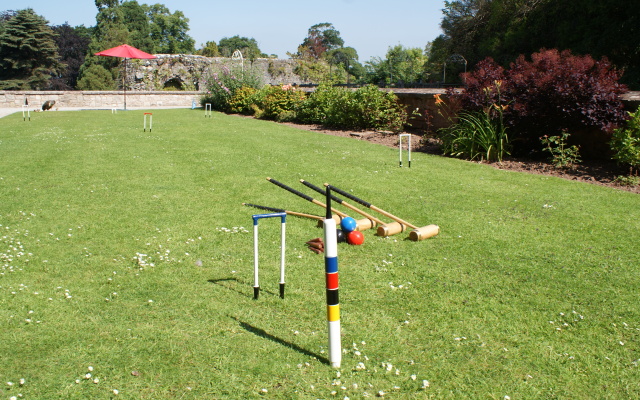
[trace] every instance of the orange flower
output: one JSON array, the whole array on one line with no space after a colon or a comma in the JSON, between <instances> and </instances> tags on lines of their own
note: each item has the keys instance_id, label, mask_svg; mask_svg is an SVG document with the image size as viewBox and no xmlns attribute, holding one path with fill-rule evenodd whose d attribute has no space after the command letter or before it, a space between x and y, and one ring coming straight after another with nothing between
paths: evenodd
<instances>
[{"instance_id":1,"label":"orange flower","mask_svg":"<svg viewBox=\"0 0 640 400\"><path fill-rule=\"evenodd\" d=\"M435 103L436 105L444 103L444 101L440 98L441 94L435 94L434 96L435 100Z\"/></svg>"},{"instance_id":2,"label":"orange flower","mask_svg":"<svg viewBox=\"0 0 640 400\"><path fill-rule=\"evenodd\" d=\"M493 106L495 109L499 111L500 109L504 111L508 109L509 105L499 105L494 103Z\"/></svg>"}]
</instances>

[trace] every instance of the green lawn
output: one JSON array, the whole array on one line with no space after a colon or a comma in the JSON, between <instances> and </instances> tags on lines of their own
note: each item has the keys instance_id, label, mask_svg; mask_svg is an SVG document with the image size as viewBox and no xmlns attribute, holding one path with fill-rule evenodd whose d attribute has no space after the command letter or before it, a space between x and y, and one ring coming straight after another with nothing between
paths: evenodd
<instances>
[{"instance_id":1,"label":"green lawn","mask_svg":"<svg viewBox=\"0 0 640 400\"><path fill-rule=\"evenodd\" d=\"M19 113L0 119L0 400L21 395L26 399L355 399L381 396L393 399L625 399L640 398L640 273L640 195L603 187L542 176L510 172L454 159L414 153L412 168L398 168L397 150L362 141L299 130L269 122L215 113L211 120L198 110L153 110L153 132L142 132L143 111L37 112L29 123ZM251 215L261 212L240 205L247 202L317 214L324 210L265 181L269 176L317 198L321 198L297 182L302 178L317 185L328 182L420 226L437 223L441 229L439 236L420 242L407 241L404 234L383 239L366 230L363 246L339 245L343 362L339 371L328 365L324 259L305 248L305 241L323 235L313 220L287 218L287 298L278 298L280 223L273 220L260 222L261 297L253 301L253 240Z\"/></svg>"}]
</instances>

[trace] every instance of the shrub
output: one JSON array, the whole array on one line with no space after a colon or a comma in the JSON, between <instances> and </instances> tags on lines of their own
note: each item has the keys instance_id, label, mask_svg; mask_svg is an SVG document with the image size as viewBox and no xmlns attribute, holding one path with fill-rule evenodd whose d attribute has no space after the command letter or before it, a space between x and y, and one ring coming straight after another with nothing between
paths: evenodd
<instances>
[{"instance_id":1,"label":"shrub","mask_svg":"<svg viewBox=\"0 0 640 400\"><path fill-rule=\"evenodd\" d=\"M498 93L486 91L497 81L502 83L501 96L503 101L511 105L504 113L505 124L513 129L514 143L517 138L520 152L528 152L539 149L538 139L542 134L557 135L564 131L571 131L580 140L580 134L594 128L608 133L625 120L622 102L618 96L626 91L626 87L618 83L621 74L605 59L598 61L589 56L575 56L568 51L543 50L532 55L530 61L521 56L506 70L490 59L480 62L473 71L463 75L466 87L462 94L450 93L459 97L463 108L470 110L481 110L496 102Z\"/></svg>"},{"instance_id":2,"label":"shrub","mask_svg":"<svg viewBox=\"0 0 640 400\"><path fill-rule=\"evenodd\" d=\"M396 95L390 92L384 92L374 85L367 85L356 90L353 95L356 105L355 116L361 120L360 125L366 129L377 129L390 130L396 132L402 129L407 120L407 113L403 106L399 103Z\"/></svg>"},{"instance_id":3,"label":"shrub","mask_svg":"<svg viewBox=\"0 0 640 400\"><path fill-rule=\"evenodd\" d=\"M249 87L257 89L261 86L260 80L255 72L251 70L247 71L241 71L238 69L231 70L224 65L219 72L211 73L207 83L207 93L201 97L200 102L202 106L207 103L211 103L213 109L221 111L229 111L229 103L237 91L244 87Z\"/></svg>"},{"instance_id":4,"label":"shrub","mask_svg":"<svg viewBox=\"0 0 640 400\"><path fill-rule=\"evenodd\" d=\"M284 85L280 86L267 86L260 91L260 95L256 97L256 106L262 110L260 118L283 121L293 121L295 118L295 112L306 99L306 94L290 85Z\"/></svg>"},{"instance_id":5,"label":"shrub","mask_svg":"<svg viewBox=\"0 0 640 400\"><path fill-rule=\"evenodd\" d=\"M327 126L334 126L342 124L341 120L343 119L340 106L347 103L348 90L323 83L316 88L298 110L298 120L303 123L312 124L319 124Z\"/></svg>"},{"instance_id":6,"label":"shrub","mask_svg":"<svg viewBox=\"0 0 640 400\"><path fill-rule=\"evenodd\" d=\"M255 101L256 95L258 90L252 87L244 86L235 91L234 95L228 100L228 111L232 113L237 113L247 115L251 115L254 113L254 109L252 107Z\"/></svg>"},{"instance_id":7,"label":"shrub","mask_svg":"<svg viewBox=\"0 0 640 400\"><path fill-rule=\"evenodd\" d=\"M113 90L116 88L116 84L111 73L101 65L97 64L93 64L84 71L81 78L78 81L77 86L79 90Z\"/></svg>"},{"instance_id":8,"label":"shrub","mask_svg":"<svg viewBox=\"0 0 640 400\"><path fill-rule=\"evenodd\" d=\"M626 164L632 168L640 169L640 108L634 113L628 113L630 117L625 126L614 130L610 144L614 154L613 158L622 164Z\"/></svg>"},{"instance_id":9,"label":"shrub","mask_svg":"<svg viewBox=\"0 0 640 400\"><path fill-rule=\"evenodd\" d=\"M549 152L551 155L551 163L557 168L563 168L570 167L581 162L579 154L579 148L575 145L568 146L567 142L570 135L568 132L563 132L562 136L552 136L550 137L546 135L540 138L541 142L544 147L543 150Z\"/></svg>"},{"instance_id":10,"label":"shrub","mask_svg":"<svg viewBox=\"0 0 640 400\"><path fill-rule=\"evenodd\" d=\"M392 93L381 92L376 86L370 85L360 88L355 91L345 88L323 84L316 89L298 111L298 120L304 123L314 123L336 128L351 129L374 129L398 131L402 128L407 119L406 111L399 103L396 96Z\"/></svg>"}]
</instances>

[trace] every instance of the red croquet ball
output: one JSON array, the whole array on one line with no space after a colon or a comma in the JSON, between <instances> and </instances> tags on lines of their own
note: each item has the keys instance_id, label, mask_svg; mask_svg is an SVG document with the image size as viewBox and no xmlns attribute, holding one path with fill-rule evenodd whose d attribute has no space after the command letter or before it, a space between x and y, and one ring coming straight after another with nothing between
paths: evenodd
<instances>
[{"instance_id":1,"label":"red croquet ball","mask_svg":"<svg viewBox=\"0 0 640 400\"><path fill-rule=\"evenodd\" d=\"M347 234L347 242L352 245L360 245L364 243L364 235L359 231L352 231Z\"/></svg>"}]
</instances>

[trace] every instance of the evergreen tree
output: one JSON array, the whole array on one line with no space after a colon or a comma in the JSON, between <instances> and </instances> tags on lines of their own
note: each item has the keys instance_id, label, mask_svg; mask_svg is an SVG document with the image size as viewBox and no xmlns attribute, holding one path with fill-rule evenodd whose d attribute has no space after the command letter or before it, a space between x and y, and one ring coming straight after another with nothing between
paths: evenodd
<instances>
[{"instance_id":1,"label":"evergreen tree","mask_svg":"<svg viewBox=\"0 0 640 400\"><path fill-rule=\"evenodd\" d=\"M4 24L0 36L0 70L2 74L0 78L0 89L11 90L45 89L47 82L60 67L55 39L55 34L47 24L48 22L42 17L37 15L32 8L19 11Z\"/></svg>"}]
</instances>

